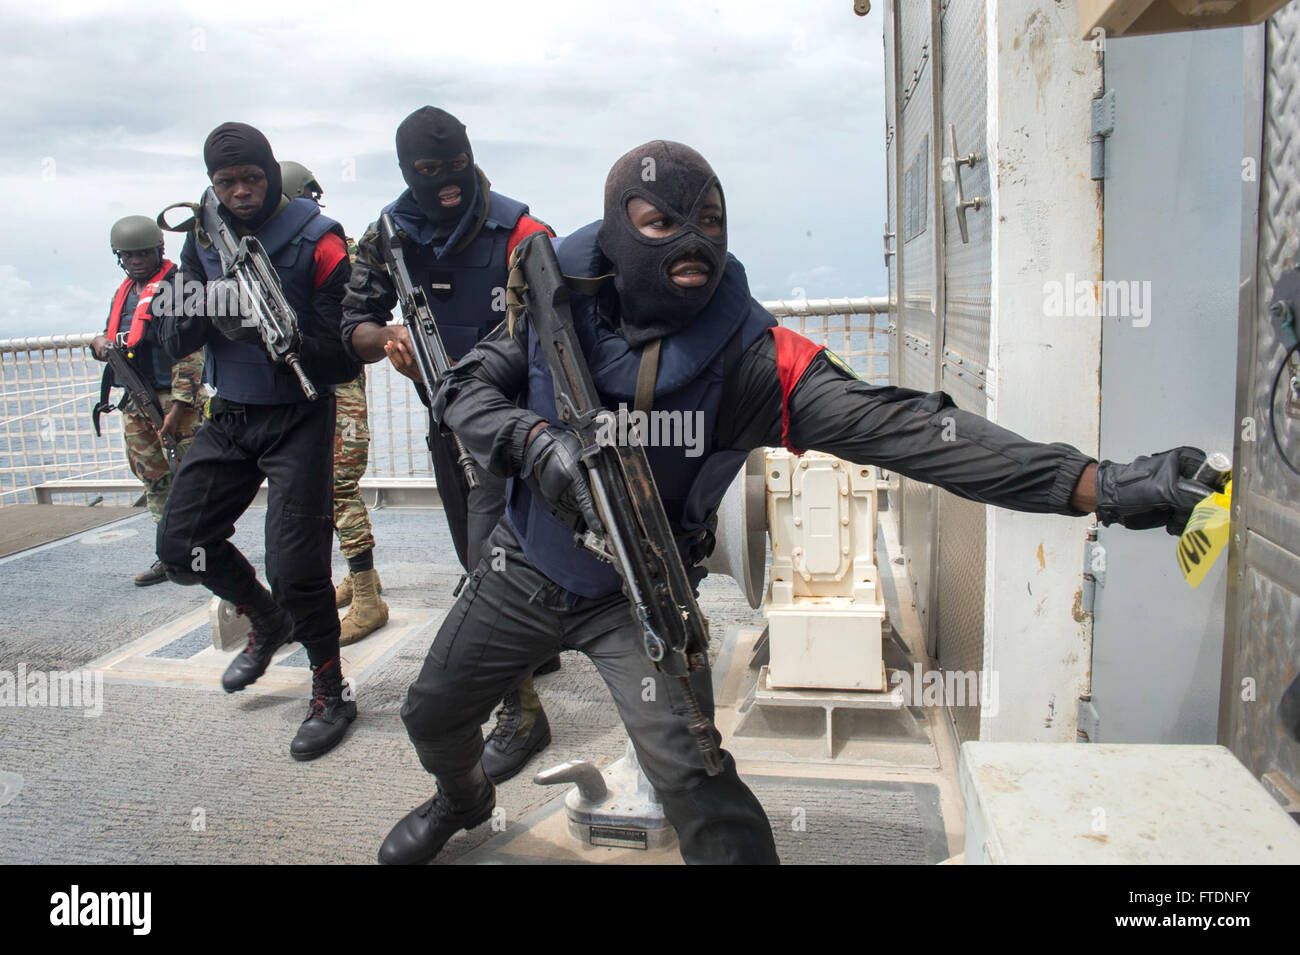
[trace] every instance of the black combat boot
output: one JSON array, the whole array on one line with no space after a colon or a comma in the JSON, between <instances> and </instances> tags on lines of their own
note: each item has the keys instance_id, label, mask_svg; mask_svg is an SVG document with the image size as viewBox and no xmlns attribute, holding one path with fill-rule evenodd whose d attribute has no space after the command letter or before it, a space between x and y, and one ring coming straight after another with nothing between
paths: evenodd
<instances>
[{"instance_id":1,"label":"black combat boot","mask_svg":"<svg viewBox=\"0 0 1300 955\"><path fill-rule=\"evenodd\" d=\"M275 652L291 639L293 623L289 614L273 602L269 593L263 592L264 597L258 600L256 604L242 604L236 607L240 615L248 616L252 625L245 648L229 665L222 678L222 687L229 693L240 691L260 678L268 667Z\"/></svg>"},{"instance_id":2,"label":"black combat boot","mask_svg":"<svg viewBox=\"0 0 1300 955\"><path fill-rule=\"evenodd\" d=\"M378 862L389 865L418 865L430 862L456 831L472 829L490 818L495 807L495 790L478 765L467 777L456 781L456 785L445 792L441 785L435 796L411 812L395 825L384 841L378 853Z\"/></svg>"},{"instance_id":3,"label":"black combat boot","mask_svg":"<svg viewBox=\"0 0 1300 955\"><path fill-rule=\"evenodd\" d=\"M302 723L290 747L292 758L301 761L314 759L330 751L342 740L351 722L357 717L356 701L343 699L344 687L341 677L339 657L327 662L313 668L313 696L306 720Z\"/></svg>"},{"instance_id":4,"label":"black combat boot","mask_svg":"<svg viewBox=\"0 0 1300 955\"><path fill-rule=\"evenodd\" d=\"M161 561L155 561L149 569L134 576L134 584L139 587L145 587L164 582L168 579L166 568Z\"/></svg>"},{"instance_id":5,"label":"black combat boot","mask_svg":"<svg viewBox=\"0 0 1300 955\"><path fill-rule=\"evenodd\" d=\"M551 741L549 723L529 677L515 690L505 696L498 714L497 723L485 744L482 757L482 765L488 779L494 784L499 784L518 774L533 755L548 746Z\"/></svg>"}]
</instances>

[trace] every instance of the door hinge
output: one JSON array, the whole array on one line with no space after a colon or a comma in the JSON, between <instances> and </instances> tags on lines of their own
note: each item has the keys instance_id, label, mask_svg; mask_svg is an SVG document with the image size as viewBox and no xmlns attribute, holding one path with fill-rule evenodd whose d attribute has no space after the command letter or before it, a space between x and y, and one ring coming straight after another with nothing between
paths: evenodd
<instances>
[{"instance_id":1,"label":"door hinge","mask_svg":"<svg viewBox=\"0 0 1300 955\"><path fill-rule=\"evenodd\" d=\"M1077 742L1097 742L1099 731L1099 715L1092 701L1090 696L1079 697L1077 715Z\"/></svg>"},{"instance_id":2,"label":"door hinge","mask_svg":"<svg viewBox=\"0 0 1300 955\"><path fill-rule=\"evenodd\" d=\"M1094 526L1089 528L1084 548L1083 575L1083 583L1081 593L1080 610L1091 615L1095 612L1095 593L1098 586L1104 586L1106 563L1106 549L1097 539L1097 530Z\"/></svg>"},{"instance_id":3,"label":"door hinge","mask_svg":"<svg viewBox=\"0 0 1300 955\"><path fill-rule=\"evenodd\" d=\"M1091 179L1095 181L1104 179L1105 169L1105 140L1115 129L1115 94L1113 90L1103 93L1099 90L1091 102Z\"/></svg>"}]
</instances>

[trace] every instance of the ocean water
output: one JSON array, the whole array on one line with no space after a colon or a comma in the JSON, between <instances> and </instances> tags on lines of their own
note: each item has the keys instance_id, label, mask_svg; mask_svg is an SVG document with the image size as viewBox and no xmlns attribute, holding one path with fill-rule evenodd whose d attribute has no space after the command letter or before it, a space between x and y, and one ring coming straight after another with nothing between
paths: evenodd
<instances>
[{"instance_id":1,"label":"ocean water","mask_svg":"<svg viewBox=\"0 0 1300 955\"><path fill-rule=\"evenodd\" d=\"M0 505L34 501L32 487L49 481L72 479L95 480L132 479L122 444L122 416L114 411L101 416L101 436L94 435L90 413L99 396L103 366L81 345L37 352L5 351L0 342ZM385 362L366 367L371 443L368 476L433 478L424 440L427 414L410 383ZM806 332L811 339L823 341L854 368L862 378L884 384L888 379L888 358L864 354L870 349L887 350L887 336L863 330L848 333L836 327L826 336L816 318L807 320ZM71 493L56 496L59 503L88 503L95 494ZM139 494L103 494L106 503L131 503ZM782 323L797 328L797 319L786 319ZM121 393L114 388L113 400Z\"/></svg>"}]
</instances>

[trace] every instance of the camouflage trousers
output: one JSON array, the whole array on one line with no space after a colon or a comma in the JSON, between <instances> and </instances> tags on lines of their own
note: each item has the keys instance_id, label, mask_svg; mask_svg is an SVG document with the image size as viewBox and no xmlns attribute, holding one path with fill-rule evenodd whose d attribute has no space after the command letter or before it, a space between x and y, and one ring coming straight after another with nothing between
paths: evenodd
<instances>
[{"instance_id":1,"label":"camouflage trousers","mask_svg":"<svg viewBox=\"0 0 1300 955\"><path fill-rule=\"evenodd\" d=\"M123 429L126 455L132 473L145 484L147 505L155 523L160 522L171 489L172 475L164 448L158 434L145 415L131 411L124 413ZM183 404L176 432L179 449L177 465L188 448L201 421L201 408ZM164 416L173 404L170 391L159 391L158 396Z\"/></svg>"},{"instance_id":2,"label":"camouflage trousers","mask_svg":"<svg viewBox=\"0 0 1300 955\"><path fill-rule=\"evenodd\" d=\"M364 371L354 381L335 387L336 415L334 456L334 524L344 558L351 558L373 548L374 540L368 514L359 490L359 482L367 468L370 439Z\"/></svg>"}]
</instances>

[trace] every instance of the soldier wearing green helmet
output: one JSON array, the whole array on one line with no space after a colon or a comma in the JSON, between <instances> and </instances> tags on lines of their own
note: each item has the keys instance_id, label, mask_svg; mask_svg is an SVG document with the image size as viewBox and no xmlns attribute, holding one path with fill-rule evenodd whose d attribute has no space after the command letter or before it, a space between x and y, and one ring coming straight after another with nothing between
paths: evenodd
<instances>
[{"instance_id":1,"label":"soldier wearing green helmet","mask_svg":"<svg viewBox=\"0 0 1300 955\"><path fill-rule=\"evenodd\" d=\"M281 161L282 190L284 194L290 198L308 198L322 205L319 200L323 195L323 189L312 172L305 165L292 161Z\"/></svg>"},{"instance_id":2,"label":"soldier wearing green helmet","mask_svg":"<svg viewBox=\"0 0 1300 955\"><path fill-rule=\"evenodd\" d=\"M374 537L366 508L359 489L359 482L366 471L370 438L364 368L355 380L335 387L336 415L334 454L334 525L341 551L348 565L348 572L336 590L336 606L350 608L341 622L340 647L355 643L384 625L389 617L389 608L381 598L382 584L373 563ZM304 165L291 161L281 161L282 191L289 199L306 198L319 203L323 190L313 173ZM355 259L355 242L347 239L349 257Z\"/></svg>"},{"instance_id":3,"label":"soldier wearing green helmet","mask_svg":"<svg viewBox=\"0 0 1300 955\"><path fill-rule=\"evenodd\" d=\"M152 320L167 296L156 299L154 293L174 276L177 267L165 258L163 232L152 218L134 214L116 221L110 231L110 246L126 276L114 297L104 331L91 342L91 351L100 362L106 360L109 342L125 345L128 357L142 377L155 386L164 416L161 431L156 431L144 413L132 407L124 410L123 431L126 454L131 471L144 483L148 508L156 524L160 520L171 488L172 473L161 436L174 435L179 447L178 462L189 445L200 419L201 385L204 356L202 349L174 363L159 346ZM161 563L156 561L149 569L133 577L136 586L148 586L168 579Z\"/></svg>"}]
</instances>

